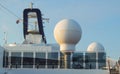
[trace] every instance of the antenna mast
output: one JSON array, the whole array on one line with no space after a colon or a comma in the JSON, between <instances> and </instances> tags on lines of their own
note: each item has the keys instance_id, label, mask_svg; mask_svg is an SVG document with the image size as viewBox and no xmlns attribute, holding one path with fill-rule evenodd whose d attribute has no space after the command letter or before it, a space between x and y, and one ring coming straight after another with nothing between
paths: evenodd
<instances>
[{"instance_id":1,"label":"antenna mast","mask_svg":"<svg viewBox=\"0 0 120 74\"><path fill-rule=\"evenodd\" d=\"M31 1L30 6L31 10L33 7L33 3Z\"/></svg>"},{"instance_id":2,"label":"antenna mast","mask_svg":"<svg viewBox=\"0 0 120 74\"><path fill-rule=\"evenodd\" d=\"M5 31L4 34L4 44L7 44L7 35Z\"/></svg>"}]
</instances>

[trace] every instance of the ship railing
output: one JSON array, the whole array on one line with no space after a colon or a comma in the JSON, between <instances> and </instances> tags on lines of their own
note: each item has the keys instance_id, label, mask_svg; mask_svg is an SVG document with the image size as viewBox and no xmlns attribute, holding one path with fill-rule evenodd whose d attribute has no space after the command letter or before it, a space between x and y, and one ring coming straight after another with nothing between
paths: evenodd
<instances>
[{"instance_id":1,"label":"ship railing","mask_svg":"<svg viewBox=\"0 0 120 74\"><path fill-rule=\"evenodd\" d=\"M15 69L20 68L18 69L22 68L20 69L24 68L28 68L31 69L29 68L33 69L31 68L35 69L66 69L65 67L63 66L65 65L59 66L61 65L10 65L7 67L5 67L10 69L13 68L17 68ZM68 69L91 69L92 70L97 68L87 68L78 66L74 67L73 66L69 68L67 68ZM103 70L107 70L102 68L101 68ZM114 72L113 74L115 74Z\"/></svg>"}]
</instances>

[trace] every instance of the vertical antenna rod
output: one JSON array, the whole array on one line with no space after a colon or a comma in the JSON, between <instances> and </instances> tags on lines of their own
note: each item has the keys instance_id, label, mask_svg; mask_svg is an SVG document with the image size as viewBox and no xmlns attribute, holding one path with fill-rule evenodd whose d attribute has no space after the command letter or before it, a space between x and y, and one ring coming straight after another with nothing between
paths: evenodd
<instances>
[{"instance_id":1,"label":"vertical antenna rod","mask_svg":"<svg viewBox=\"0 0 120 74\"><path fill-rule=\"evenodd\" d=\"M33 3L31 1L30 6L31 10L33 7Z\"/></svg>"},{"instance_id":2,"label":"vertical antenna rod","mask_svg":"<svg viewBox=\"0 0 120 74\"><path fill-rule=\"evenodd\" d=\"M7 44L7 35L5 31L4 34L4 44Z\"/></svg>"}]
</instances>

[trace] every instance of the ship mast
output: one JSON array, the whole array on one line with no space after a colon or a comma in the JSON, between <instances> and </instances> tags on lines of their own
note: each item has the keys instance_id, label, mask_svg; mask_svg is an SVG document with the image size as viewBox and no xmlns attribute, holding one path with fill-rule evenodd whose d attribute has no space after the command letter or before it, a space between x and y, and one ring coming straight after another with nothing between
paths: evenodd
<instances>
[{"instance_id":1,"label":"ship mast","mask_svg":"<svg viewBox=\"0 0 120 74\"><path fill-rule=\"evenodd\" d=\"M23 25L24 39L25 39L24 43L31 43L35 44L44 43L46 44L47 43L46 40L43 28L43 21L41 20L48 20L46 21L50 20L47 18L42 18L42 15L40 10L36 8L33 8L33 3L30 3L30 8L25 9L23 13ZM32 21L34 22L31 22Z\"/></svg>"}]
</instances>

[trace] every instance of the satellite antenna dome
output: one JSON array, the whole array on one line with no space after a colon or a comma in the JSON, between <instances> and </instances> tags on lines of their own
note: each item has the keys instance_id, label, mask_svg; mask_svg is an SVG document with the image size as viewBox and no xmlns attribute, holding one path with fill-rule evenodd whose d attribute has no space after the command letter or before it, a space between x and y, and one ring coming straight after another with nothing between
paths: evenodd
<instances>
[{"instance_id":1,"label":"satellite antenna dome","mask_svg":"<svg viewBox=\"0 0 120 74\"><path fill-rule=\"evenodd\" d=\"M87 51L88 52L104 52L105 51L103 45L97 42L93 42L88 46Z\"/></svg>"},{"instance_id":2,"label":"satellite antenna dome","mask_svg":"<svg viewBox=\"0 0 120 74\"><path fill-rule=\"evenodd\" d=\"M54 31L54 36L57 42L59 43L60 47L60 51L65 52L73 52L75 50L75 46L79 41L81 39L82 31L80 25L75 21L71 19L65 19L63 20L62 20L56 24Z\"/></svg>"}]
</instances>

